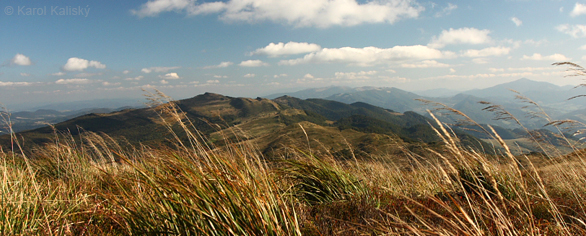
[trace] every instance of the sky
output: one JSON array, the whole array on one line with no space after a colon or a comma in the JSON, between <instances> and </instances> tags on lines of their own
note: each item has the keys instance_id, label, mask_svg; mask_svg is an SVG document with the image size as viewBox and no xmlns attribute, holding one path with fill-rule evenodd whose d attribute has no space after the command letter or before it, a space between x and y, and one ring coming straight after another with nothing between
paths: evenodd
<instances>
[{"instance_id":1,"label":"sky","mask_svg":"<svg viewBox=\"0 0 586 236\"><path fill-rule=\"evenodd\" d=\"M462 90L488 87L523 78L563 85L583 83L581 77L566 77L565 67L551 65L555 62L569 61L586 66L586 1L544 0L476 0L454 1L384 0L169 0L87 1L82 0L22 1L2 0L0 4L0 87L0 103L10 108L25 104L40 104L108 98L140 98L147 91L159 90L175 99L192 97L205 92L213 92L231 96L257 97L279 92L330 86L362 86L395 87L409 91L443 88Z\"/></svg>"}]
</instances>

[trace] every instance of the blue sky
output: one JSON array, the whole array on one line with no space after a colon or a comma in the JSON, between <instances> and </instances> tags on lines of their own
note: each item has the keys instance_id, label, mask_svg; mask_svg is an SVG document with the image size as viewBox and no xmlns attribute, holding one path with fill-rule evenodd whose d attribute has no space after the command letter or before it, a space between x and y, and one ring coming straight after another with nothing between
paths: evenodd
<instances>
[{"instance_id":1,"label":"blue sky","mask_svg":"<svg viewBox=\"0 0 586 236\"><path fill-rule=\"evenodd\" d=\"M486 87L523 78L549 82L560 85L581 83L580 77L565 77L564 68L550 65L556 61L571 61L584 66L586 59L586 1L540 0L472 1L358 0L250 0L206 1L184 0L96 1L4 1L0 2L0 91L0 102L8 106L25 103L33 104L106 98L125 98L140 97L144 90L158 89L176 99L191 97L207 91L236 96L256 97L276 92L335 85L395 87L411 91L444 88L463 90Z\"/></svg>"}]
</instances>

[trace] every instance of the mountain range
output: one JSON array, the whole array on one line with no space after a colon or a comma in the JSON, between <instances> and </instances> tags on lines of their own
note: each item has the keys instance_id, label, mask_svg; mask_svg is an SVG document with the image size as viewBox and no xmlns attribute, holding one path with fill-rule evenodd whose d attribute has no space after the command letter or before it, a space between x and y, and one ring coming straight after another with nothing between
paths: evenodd
<instances>
[{"instance_id":1,"label":"mountain range","mask_svg":"<svg viewBox=\"0 0 586 236\"><path fill-rule=\"evenodd\" d=\"M210 93L206 93L187 99L174 101L151 108L129 109L107 113L92 113L55 124L51 127L44 127L18 133L17 135L26 141L25 145L39 144L52 141L57 133L67 132L80 142L84 131L106 134L116 139L123 139L132 144L171 145L176 138L168 129L172 129L180 140L187 141L186 132L179 122L189 120L190 124L213 145L221 147L227 143L252 142L268 157L287 154L288 148L308 146L317 151L328 152L336 156L347 157L352 153L357 156L369 156L375 154L401 153L400 146L411 146L415 149L426 147L440 148L439 139L430 126L431 120L417 113L409 111L402 113L360 102L350 104L322 99L303 99L287 96L283 96L272 100L264 98L237 98ZM457 131L458 137L471 147L483 142L461 131ZM6 148L10 146L9 135L0 136L0 144ZM177 115L169 112L171 107L176 107L182 111ZM404 145L388 145L392 143L399 143Z\"/></svg>"},{"instance_id":2,"label":"mountain range","mask_svg":"<svg viewBox=\"0 0 586 236\"><path fill-rule=\"evenodd\" d=\"M482 110L491 105L497 105L507 111L520 121L524 126L530 129L540 129L551 120L560 120L572 117L586 123L584 119L575 113L586 108L585 103L580 99L567 100L575 96L586 93L582 88L575 89L571 86L558 86L550 83L535 81L523 78L515 81L494 86L489 88L464 91L452 96L429 97L391 87L362 87L358 88L334 87L308 89L290 93L273 94L265 97L272 98L284 95L297 96L304 98L322 98L346 103L363 102L400 112L413 111L426 116L426 109L442 108L440 106L435 106L418 101L421 100L433 101L458 110L477 122L500 126L512 129L519 128L518 124L509 120L497 119L496 113ZM453 122L462 117L452 117L444 114L441 119L446 122ZM443 94L448 94L449 90L436 90L429 94L446 92ZM482 100L491 104L480 104ZM533 104L527 101L536 102Z\"/></svg>"},{"instance_id":3,"label":"mountain range","mask_svg":"<svg viewBox=\"0 0 586 236\"><path fill-rule=\"evenodd\" d=\"M288 147L294 144L314 146L333 153L347 153L353 151L364 154L400 152L387 144L391 142L411 143L415 146L437 146L439 140L430 126L433 122L426 110L444 106L459 110L478 123L492 125L500 136L507 140L515 140L517 146L523 142L523 151L535 151L528 144L524 129L539 130L543 136L554 137L553 132L543 129L548 120L526 117L527 113L537 117L536 107L524 107L527 103L508 101L505 94L518 95L508 89L539 98L542 110L553 113L552 119L572 118L581 121L585 119L584 106L575 100L567 106L561 105L565 96L576 96L579 91L542 82L522 79L481 90L463 92L451 97L433 98L422 96L395 88L363 87L359 88L331 87L302 90L289 95L279 94L270 95L265 98L240 98L208 93L151 108L88 109L71 111L39 110L32 112L12 113L14 131L31 130L17 133L30 143L44 143L55 137L55 131L68 132L78 139L83 130L107 134L113 137L122 137L130 143L164 144L175 137L167 129L173 130L182 139L186 135L176 120L162 112L164 107L174 103L182 112L181 116L188 119L198 131L214 144L220 146L232 142L253 142L267 155L283 155ZM461 140L469 140L468 145L481 144L489 138L486 134L455 129ZM456 124L463 118L441 109L434 112L440 120ZM0 137L0 143L7 147L9 140L7 135ZM491 104L498 104L491 113L484 110ZM515 116L523 126L510 119L509 114ZM41 127L43 122L52 123L54 127ZM421 100L435 101L427 104ZM501 109L505 109L510 113L503 113ZM556 144L560 141L550 140Z\"/></svg>"}]
</instances>

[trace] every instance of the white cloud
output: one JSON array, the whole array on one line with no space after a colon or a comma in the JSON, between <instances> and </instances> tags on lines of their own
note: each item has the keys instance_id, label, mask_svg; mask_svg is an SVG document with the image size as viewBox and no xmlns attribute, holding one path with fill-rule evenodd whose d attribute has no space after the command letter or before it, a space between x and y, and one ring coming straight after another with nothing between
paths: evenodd
<instances>
[{"instance_id":1,"label":"white cloud","mask_svg":"<svg viewBox=\"0 0 586 236\"><path fill-rule=\"evenodd\" d=\"M323 82L324 79L323 78L319 78L312 75L308 73L303 76L303 78L298 79L297 78L296 83L303 84L310 83Z\"/></svg>"},{"instance_id":2,"label":"white cloud","mask_svg":"<svg viewBox=\"0 0 586 236\"><path fill-rule=\"evenodd\" d=\"M4 82L0 81L0 87L4 87L19 86L30 86L34 84L30 82Z\"/></svg>"},{"instance_id":3,"label":"white cloud","mask_svg":"<svg viewBox=\"0 0 586 236\"><path fill-rule=\"evenodd\" d=\"M55 76L62 76L67 74L63 72L55 72L57 73L53 73L50 75Z\"/></svg>"},{"instance_id":4,"label":"white cloud","mask_svg":"<svg viewBox=\"0 0 586 236\"><path fill-rule=\"evenodd\" d=\"M522 59L523 60L536 60L540 61L544 60L557 61L568 61L572 59L567 57L561 54L554 54L547 56L542 56L542 55L538 53L535 53L531 56L524 55Z\"/></svg>"},{"instance_id":5,"label":"white cloud","mask_svg":"<svg viewBox=\"0 0 586 236\"><path fill-rule=\"evenodd\" d=\"M561 24L563 25L559 25L555 28L559 31L566 34L570 35L575 38L584 37L586 37L586 25L578 25Z\"/></svg>"},{"instance_id":6,"label":"white cloud","mask_svg":"<svg viewBox=\"0 0 586 236\"><path fill-rule=\"evenodd\" d=\"M250 73L243 76L245 78L252 78L256 76L255 74Z\"/></svg>"},{"instance_id":7,"label":"white cloud","mask_svg":"<svg viewBox=\"0 0 586 236\"><path fill-rule=\"evenodd\" d=\"M347 79L352 80L361 79L363 80L372 78L370 77L374 75L375 75L379 72L375 71L362 71L358 72L335 72L335 77L338 79ZM313 76L310 77L313 78Z\"/></svg>"},{"instance_id":8,"label":"white cloud","mask_svg":"<svg viewBox=\"0 0 586 236\"><path fill-rule=\"evenodd\" d=\"M168 73L164 75L159 75L159 78L169 80L177 79L181 79L181 78L178 74L173 72L174 73Z\"/></svg>"},{"instance_id":9,"label":"white cloud","mask_svg":"<svg viewBox=\"0 0 586 236\"><path fill-rule=\"evenodd\" d=\"M437 12L435 15L435 17L440 17L448 15L450 15L452 11L456 10L458 7L457 5L450 3L448 3L448 6L444 7L441 12Z\"/></svg>"},{"instance_id":10,"label":"white cloud","mask_svg":"<svg viewBox=\"0 0 586 236\"><path fill-rule=\"evenodd\" d=\"M276 44L275 43L271 43L265 47L257 49L253 52L250 53L250 55L266 55L270 57L276 57L286 55L290 55L308 53L318 51L321 49L321 46L312 43L300 42L302 43L296 42L292 42L284 43L280 42Z\"/></svg>"},{"instance_id":11,"label":"white cloud","mask_svg":"<svg viewBox=\"0 0 586 236\"><path fill-rule=\"evenodd\" d=\"M246 67L254 67L267 66L270 64L260 61L262 60L248 60L246 61L242 61L239 65L239 66Z\"/></svg>"},{"instance_id":12,"label":"white cloud","mask_svg":"<svg viewBox=\"0 0 586 236\"><path fill-rule=\"evenodd\" d=\"M582 45L584 46L579 47L579 49L584 50L586 50L586 45Z\"/></svg>"},{"instance_id":13,"label":"white cloud","mask_svg":"<svg viewBox=\"0 0 586 236\"><path fill-rule=\"evenodd\" d=\"M472 59L472 62L476 64L487 64L488 62L488 60L484 58L476 58Z\"/></svg>"},{"instance_id":14,"label":"white cloud","mask_svg":"<svg viewBox=\"0 0 586 236\"><path fill-rule=\"evenodd\" d=\"M392 23L405 18L417 18L424 8L414 1L410 0L382 0L362 2L355 0L230 0L226 2L217 1L197 4L195 0L152 0L131 11L131 13L140 17L156 16L161 13L173 11L190 15L194 15L218 13L221 20L228 22L246 22L251 23L265 21L269 21L303 27L315 26L322 28L337 25L350 26L368 23Z\"/></svg>"},{"instance_id":15,"label":"white cloud","mask_svg":"<svg viewBox=\"0 0 586 236\"><path fill-rule=\"evenodd\" d=\"M213 75L214 78L228 78L228 76L227 76L223 75L225 76L219 75Z\"/></svg>"},{"instance_id":16,"label":"white cloud","mask_svg":"<svg viewBox=\"0 0 586 236\"><path fill-rule=\"evenodd\" d=\"M471 49L467 50L461 54L462 56L467 57L480 57L499 56L506 55L510 53L511 48L507 47L488 47L490 48L485 48L481 50L477 50Z\"/></svg>"},{"instance_id":17,"label":"white cloud","mask_svg":"<svg viewBox=\"0 0 586 236\"><path fill-rule=\"evenodd\" d=\"M450 44L474 44L472 45L490 43L492 40L489 35L490 31L485 29L486 30L481 30L474 28L466 28L454 29L450 28L449 30L443 30L439 37L434 36L431 41L428 45L433 48L442 48Z\"/></svg>"},{"instance_id":18,"label":"white cloud","mask_svg":"<svg viewBox=\"0 0 586 236\"><path fill-rule=\"evenodd\" d=\"M82 71L90 67L92 67L98 69L105 69L106 67L105 65L98 61L88 61L88 60L75 57L73 57L68 59L67 63L62 67L63 70L68 71Z\"/></svg>"},{"instance_id":19,"label":"white cloud","mask_svg":"<svg viewBox=\"0 0 586 236\"><path fill-rule=\"evenodd\" d=\"M106 81L105 81L101 83L103 84L101 85L106 86L117 86L121 84L122 83L116 82L117 83L113 83Z\"/></svg>"},{"instance_id":20,"label":"white cloud","mask_svg":"<svg viewBox=\"0 0 586 236\"><path fill-rule=\"evenodd\" d=\"M441 68L450 67L450 65L442 63L440 63L434 60L425 60L415 64L402 64L401 67L406 68Z\"/></svg>"},{"instance_id":21,"label":"white cloud","mask_svg":"<svg viewBox=\"0 0 586 236\"><path fill-rule=\"evenodd\" d=\"M512 17L511 20L517 27L521 26L523 22L518 18L516 17Z\"/></svg>"},{"instance_id":22,"label":"white cloud","mask_svg":"<svg viewBox=\"0 0 586 236\"><path fill-rule=\"evenodd\" d=\"M217 84L221 82L218 80L207 80L206 83L209 84Z\"/></svg>"},{"instance_id":23,"label":"white cloud","mask_svg":"<svg viewBox=\"0 0 586 236\"><path fill-rule=\"evenodd\" d=\"M169 82L163 79L163 80L160 81L161 84L168 84Z\"/></svg>"},{"instance_id":24,"label":"white cloud","mask_svg":"<svg viewBox=\"0 0 586 236\"><path fill-rule=\"evenodd\" d=\"M532 39L528 39L530 40L526 40L522 43L529 45L535 46L537 47L542 45L543 44L549 43L548 42L548 40L544 39L537 41L536 41Z\"/></svg>"},{"instance_id":25,"label":"white cloud","mask_svg":"<svg viewBox=\"0 0 586 236\"><path fill-rule=\"evenodd\" d=\"M578 15L586 14L586 5L584 4L576 3L574 8L570 14L570 16L575 17L580 16Z\"/></svg>"},{"instance_id":26,"label":"white cloud","mask_svg":"<svg viewBox=\"0 0 586 236\"><path fill-rule=\"evenodd\" d=\"M12 65L27 66L32 65L30 58L22 54L16 54L10 61L10 65Z\"/></svg>"},{"instance_id":27,"label":"white cloud","mask_svg":"<svg viewBox=\"0 0 586 236\"><path fill-rule=\"evenodd\" d=\"M450 80L465 79L484 78L505 77L512 77L516 78L533 76L536 75L530 72L524 72L522 73L514 73L492 74L484 74L462 75L446 75L424 78L421 80L430 80L445 79Z\"/></svg>"},{"instance_id":28,"label":"white cloud","mask_svg":"<svg viewBox=\"0 0 586 236\"><path fill-rule=\"evenodd\" d=\"M413 46L396 46L392 48L379 48L375 47L355 48L348 47L338 48L325 48L317 52L310 53L301 58L289 60L283 60L279 62L279 65L293 65L309 63L341 63L362 66L371 66L376 64L387 63L395 61L414 60L423 60L449 58L454 57L454 53L450 52L443 52L426 46L418 45Z\"/></svg>"},{"instance_id":29,"label":"white cloud","mask_svg":"<svg viewBox=\"0 0 586 236\"><path fill-rule=\"evenodd\" d=\"M451 68L449 69L450 73L454 73L457 71L455 69Z\"/></svg>"},{"instance_id":30,"label":"white cloud","mask_svg":"<svg viewBox=\"0 0 586 236\"><path fill-rule=\"evenodd\" d=\"M499 72L503 72L506 70L503 68L489 68L489 70L493 73Z\"/></svg>"},{"instance_id":31,"label":"white cloud","mask_svg":"<svg viewBox=\"0 0 586 236\"><path fill-rule=\"evenodd\" d=\"M228 61L229 62L221 62L221 63L217 65L207 66L203 67L203 69L208 69L223 68L228 67L232 65L233 65L233 63Z\"/></svg>"},{"instance_id":32,"label":"white cloud","mask_svg":"<svg viewBox=\"0 0 586 236\"><path fill-rule=\"evenodd\" d=\"M130 81L138 81L144 78L144 76L139 76L135 77L130 77L125 79L125 80Z\"/></svg>"},{"instance_id":33,"label":"white cloud","mask_svg":"<svg viewBox=\"0 0 586 236\"><path fill-rule=\"evenodd\" d=\"M27 73L20 73L21 76L26 77L31 76L31 74Z\"/></svg>"},{"instance_id":34,"label":"white cloud","mask_svg":"<svg viewBox=\"0 0 586 236\"><path fill-rule=\"evenodd\" d=\"M125 70L121 73L125 74L129 74L131 71L129 70Z\"/></svg>"},{"instance_id":35,"label":"white cloud","mask_svg":"<svg viewBox=\"0 0 586 236\"><path fill-rule=\"evenodd\" d=\"M509 71L526 71L530 72L537 71L554 70L559 70L559 68L555 67L522 67L518 68L508 68Z\"/></svg>"},{"instance_id":36,"label":"white cloud","mask_svg":"<svg viewBox=\"0 0 586 236\"><path fill-rule=\"evenodd\" d=\"M273 78L287 77L289 75L285 74L281 74L277 75L274 75Z\"/></svg>"},{"instance_id":37,"label":"white cloud","mask_svg":"<svg viewBox=\"0 0 586 236\"><path fill-rule=\"evenodd\" d=\"M55 82L57 84L88 84L92 82L88 79L82 79L76 78L78 79L60 79Z\"/></svg>"},{"instance_id":38,"label":"white cloud","mask_svg":"<svg viewBox=\"0 0 586 236\"><path fill-rule=\"evenodd\" d=\"M142 72L147 74L152 72L161 73L165 73L169 71L170 70L172 70L180 68L181 67L176 66L174 67L155 67L145 68L141 69Z\"/></svg>"},{"instance_id":39,"label":"white cloud","mask_svg":"<svg viewBox=\"0 0 586 236\"><path fill-rule=\"evenodd\" d=\"M131 10L131 13L140 17L155 16L163 12L174 11L180 11L184 9L194 7L196 0L151 0L141 6L138 10Z\"/></svg>"}]
</instances>

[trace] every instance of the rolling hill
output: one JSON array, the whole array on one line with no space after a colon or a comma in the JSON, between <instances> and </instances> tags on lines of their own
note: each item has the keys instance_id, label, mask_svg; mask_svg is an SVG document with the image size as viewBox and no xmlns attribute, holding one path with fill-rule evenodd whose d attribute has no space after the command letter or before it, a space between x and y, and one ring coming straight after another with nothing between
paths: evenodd
<instances>
[{"instance_id":1,"label":"rolling hill","mask_svg":"<svg viewBox=\"0 0 586 236\"><path fill-rule=\"evenodd\" d=\"M216 146L221 146L228 142L252 142L267 156L283 155L289 147L300 143L309 145L317 150L330 152L340 156L347 155L353 152L362 156L373 154L392 153L399 152L392 143L403 143L416 146L437 146L438 140L430 126L430 120L414 112L406 112L402 113L360 102L350 104L322 99L301 99L288 96L284 96L271 100L264 98L237 98L210 93L206 93L192 98L171 102L184 113L174 117L168 113L169 103L152 108L130 109L108 113L93 113L55 124L54 129L60 132L68 132L78 140L83 130L99 133L104 133L115 138L123 138L131 143L138 143L159 145L172 143L174 136L168 132L168 128L173 129L180 139L186 139L185 133L178 123L177 116L183 121L189 120L197 130ZM26 141L26 145L51 141L54 136L53 127L45 127L18 133ZM482 142L466 134L459 132L462 139L474 140L472 144ZM0 141L6 148L9 143L7 135L0 137Z\"/></svg>"}]
</instances>

